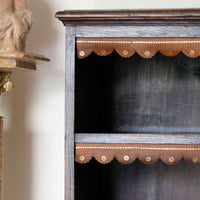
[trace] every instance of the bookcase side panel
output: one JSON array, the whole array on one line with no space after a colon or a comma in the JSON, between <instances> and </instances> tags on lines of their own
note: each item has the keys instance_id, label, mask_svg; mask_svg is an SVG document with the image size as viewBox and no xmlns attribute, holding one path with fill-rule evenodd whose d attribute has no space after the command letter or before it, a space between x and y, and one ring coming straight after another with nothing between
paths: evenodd
<instances>
[{"instance_id":1,"label":"bookcase side panel","mask_svg":"<svg viewBox=\"0 0 200 200\"><path fill-rule=\"evenodd\" d=\"M66 94L65 100L66 98L65 107L65 200L74 200L74 80L75 72L74 74L75 64L75 28L71 26L67 26L66 29L66 76L65 74L66 80L66 87L65 96Z\"/></svg>"}]
</instances>

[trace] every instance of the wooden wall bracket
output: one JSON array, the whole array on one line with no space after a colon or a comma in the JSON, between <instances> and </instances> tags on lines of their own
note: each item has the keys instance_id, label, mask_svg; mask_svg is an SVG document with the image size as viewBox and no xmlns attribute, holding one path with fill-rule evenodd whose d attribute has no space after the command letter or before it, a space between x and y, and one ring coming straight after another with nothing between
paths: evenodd
<instances>
[{"instance_id":1,"label":"wooden wall bracket","mask_svg":"<svg viewBox=\"0 0 200 200\"><path fill-rule=\"evenodd\" d=\"M0 85L0 93L5 91L9 91L13 86L10 80L10 72L16 70L36 70L36 63L39 61L49 61L49 59L43 57L43 56L32 54L25 53L26 39L27 35L31 28L33 20L32 17L32 12L28 10L28 0L0 0L0 12L1 16L0 21L0 69L1 76Z\"/></svg>"},{"instance_id":2,"label":"wooden wall bracket","mask_svg":"<svg viewBox=\"0 0 200 200\"><path fill-rule=\"evenodd\" d=\"M11 80L10 81L11 72L14 71L29 71L36 70L36 64L48 61L50 60L48 59L43 56L35 54L29 54L29 53L14 51L16 52L11 52L7 51L9 52L0 52L0 94L4 92L12 90L13 86L13 84Z\"/></svg>"}]
</instances>

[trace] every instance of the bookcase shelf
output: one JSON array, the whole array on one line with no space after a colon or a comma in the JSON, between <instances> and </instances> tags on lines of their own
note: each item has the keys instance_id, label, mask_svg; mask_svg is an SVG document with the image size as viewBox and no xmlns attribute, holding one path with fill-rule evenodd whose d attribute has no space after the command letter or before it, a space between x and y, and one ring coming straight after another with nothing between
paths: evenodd
<instances>
[{"instance_id":1,"label":"bookcase shelf","mask_svg":"<svg viewBox=\"0 0 200 200\"><path fill-rule=\"evenodd\" d=\"M146 133L143 134L139 133L75 133L75 142L78 143L134 143L139 144L137 143L157 144L199 144L200 138L200 134L174 134Z\"/></svg>"}]
</instances>

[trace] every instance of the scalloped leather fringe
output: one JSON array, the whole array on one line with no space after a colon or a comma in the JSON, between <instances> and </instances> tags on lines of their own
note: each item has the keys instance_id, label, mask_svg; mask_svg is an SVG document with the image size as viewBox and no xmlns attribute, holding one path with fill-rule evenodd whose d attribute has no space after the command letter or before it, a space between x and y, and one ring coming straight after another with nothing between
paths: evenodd
<instances>
[{"instance_id":1,"label":"scalloped leather fringe","mask_svg":"<svg viewBox=\"0 0 200 200\"><path fill-rule=\"evenodd\" d=\"M115 50L119 55L125 58L130 57L137 52L141 57L146 58L152 58L158 51L164 55L170 57L175 56L181 52L187 56L193 58L200 56L200 38L78 38L76 42L77 46L77 50L78 58L82 59L87 57L93 52L100 56L106 56L110 54Z\"/></svg>"},{"instance_id":2,"label":"scalloped leather fringe","mask_svg":"<svg viewBox=\"0 0 200 200\"><path fill-rule=\"evenodd\" d=\"M90 161L94 157L99 163L106 164L111 162L115 157L121 164L129 164L133 162L137 157L143 164L150 164L155 163L160 158L165 164L172 165L177 163L183 158L190 163L200 163L200 145L182 145L160 144L104 144L91 143L93 144L85 143L76 143L76 150L75 161L79 163L86 163Z\"/></svg>"}]
</instances>

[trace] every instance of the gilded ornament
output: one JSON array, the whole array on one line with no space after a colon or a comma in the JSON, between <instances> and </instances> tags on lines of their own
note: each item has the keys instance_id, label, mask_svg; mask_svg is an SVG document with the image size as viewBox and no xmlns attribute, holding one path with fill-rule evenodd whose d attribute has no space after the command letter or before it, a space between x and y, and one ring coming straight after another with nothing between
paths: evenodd
<instances>
[{"instance_id":1,"label":"gilded ornament","mask_svg":"<svg viewBox=\"0 0 200 200\"><path fill-rule=\"evenodd\" d=\"M4 92L12 90L13 86L13 84L11 80L10 81L11 72L0 72L0 94Z\"/></svg>"}]
</instances>

